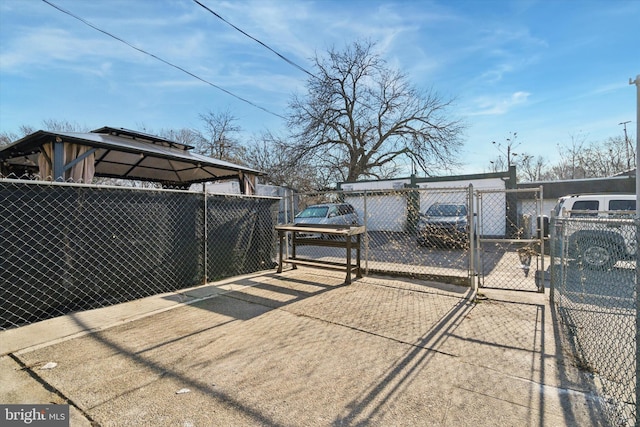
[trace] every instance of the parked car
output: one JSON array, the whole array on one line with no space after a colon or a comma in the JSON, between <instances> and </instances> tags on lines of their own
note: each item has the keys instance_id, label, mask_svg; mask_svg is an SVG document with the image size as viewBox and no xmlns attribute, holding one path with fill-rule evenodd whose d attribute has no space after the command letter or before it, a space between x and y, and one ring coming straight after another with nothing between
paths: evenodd
<instances>
[{"instance_id":1,"label":"parked car","mask_svg":"<svg viewBox=\"0 0 640 427\"><path fill-rule=\"evenodd\" d=\"M294 224L308 224L331 225L359 225L360 223L358 215L353 206L347 203L328 203L309 206L295 216L294 220ZM323 236L310 234L309 237L321 237Z\"/></svg>"},{"instance_id":2,"label":"parked car","mask_svg":"<svg viewBox=\"0 0 640 427\"><path fill-rule=\"evenodd\" d=\"M469 240L469 224L467 207L465 204L445 203L434 203L421 215L417 225L417 243L420 245L434 244L440 246L454 246L463 247L467 245Z\"/></svg>"},{"instance_id":3,"label":"parked car","mask_svg":"<svg viewBox=\"0 0 640 427\"><path fill-rule=\"evenodd\" d=\"M634 259L637 249L636 233L632 221L624 221L634 218L636 209L636 194L582 194L580 195L570 195L559 198L553 213L560 218L580 218L580 222L574 227L568 228L567 242L568 246L568 255L577 259L587 268L596 269L610 269L619 261ZM562 241L558 240L556 246L557 250Z\"/></svg>"}]
</instances>

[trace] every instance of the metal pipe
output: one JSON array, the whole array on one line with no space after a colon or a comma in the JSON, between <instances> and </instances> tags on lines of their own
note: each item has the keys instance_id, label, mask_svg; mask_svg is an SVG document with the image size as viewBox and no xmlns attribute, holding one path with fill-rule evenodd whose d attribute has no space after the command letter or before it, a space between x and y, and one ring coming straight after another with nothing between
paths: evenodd
<instances>
[{"instance_id":1,"label":"metal pipe","mask_svg":"<svg viewBox=\"0 0 640 427\"><path fill-rule=\"evenodd\" d=\"M64 144L58 136L52 144L53 152L53 180L63 182L65 181L64 174Z\"/></svg>"},{"instance_id":2,"label":"metal pipe","mask_svg":"<svg viewBox=\"0 0 640 427\"><path fill-rule=\"evenodd\" d=\"M203 284L206 284L208 281L208 247L207 243L208 237L208 223L207 219L208 215L207 198L206 183L202 183L203 195L203 254Z\"/></svg>"},{"instance_id":3,"label":"metal pipe","mask_svg":"<svg viewBox=\"0 0 640 427\"><path fill-rule=\"evenodd\" d=\"M540 280L539 287L540 292L544 293L545 287L545 265L544 261L545 257L545 227L543 215L542 213L544 196L543 195L543 185L540 185L539 190L538 204L537 211L538 211L537 218L537 222L538 236L540 240L541 277L538 279Z\"/></svg>"},{"instance_id":4,"label":"metal pipe","mask_svg":"<svg viewBox=\"0 0 640 427\"><path fill-rule=\"evenodd\" d=\"M640 232L637 227L640 227L640 210L636 207L636 298L636 350L635 358L636 360L636 368L635 400L636 404L635 409L635 425L640 426L639 413L640 406L638 399L640 396L640 308L640 270L637 268L640 263ZM636 200L640 192L640 170L637 163L640 161L640 73L633 82L630 77L629 81L630 86L635 84L637 92L636 119Z\"/></svg>"},{"instance_id":5,"label":"metal pipe","mask_svg":"<svg viewBox=\"0 0 640 427\"><path fill-rule=\"evenodd\" d=\"M474 294L477 293L477 279L475 257L475 230L476 218L477 218L474 207L474 198L473 185L469 183L468 198L468 207L469 241L469 270L470 288L473 290Z\"/></svg>"},{"instance_id":6,"label":"metal pipe","mask_svg":"<svg viewBox=\"0 0 640 427\"><path fill-rule=\"evenodd\" d=\"M365 272L365 276L369 274L369 268L368 264L369 256L369 236L367 212L367 190L365 190L363 197L363 225L365 226L364 247Z\"/></svg>"}]
</instances>

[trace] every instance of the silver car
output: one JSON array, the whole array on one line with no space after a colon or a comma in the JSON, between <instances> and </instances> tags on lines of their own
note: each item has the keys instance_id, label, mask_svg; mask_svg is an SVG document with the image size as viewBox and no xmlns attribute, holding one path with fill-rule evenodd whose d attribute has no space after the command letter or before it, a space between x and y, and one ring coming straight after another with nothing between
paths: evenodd
<instances>
[{"instance_id":1,"label":"silver car","mask_svg":"<svg viewBox=\"0 0 640 427\"><path fill-rule=\"evenodd\" d=\"M451 246L460 247L464 247L468 245L469 230L467 217L468 213L467 208L465 204L446 203L435 203L429 207L425 213L421 215L420 219L417 226L417 243L422 246L432 244L438 247L447 247Z\"/></svg>"},{"instance_id":2,"label":"silver car","mask_svg":"<svg viewBox=\"0 0 640 427\"><path fill-rule=\"evenodd\" d=\"M309 224L332 225L359 225L359 218L357 213L352 205L347 203L331 203L329 204L319 204L309 206L295 216L294 220L294 224ZM313 237L322 237L315 234Z\"/></svg>"}]
</instances>

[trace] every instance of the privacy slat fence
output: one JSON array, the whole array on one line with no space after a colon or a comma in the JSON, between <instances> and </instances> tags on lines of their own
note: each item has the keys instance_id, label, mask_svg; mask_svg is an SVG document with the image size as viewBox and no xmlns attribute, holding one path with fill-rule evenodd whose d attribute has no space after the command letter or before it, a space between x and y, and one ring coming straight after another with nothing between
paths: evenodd
<instances>
[{"instance_id":1,"label":"privacy slat fence","mask_svg":"<svg viewBox=\"0 0 640 427\"><path fill-rule=\"evenodd\" d=\"M273 230L277 219L279 198L215 195L184 191L51 183L0 179L0 282L0 328L4 329L78 310L94 308L197 285L213 280L272 268L275 251Z\"/></svg>"}]
</instances>

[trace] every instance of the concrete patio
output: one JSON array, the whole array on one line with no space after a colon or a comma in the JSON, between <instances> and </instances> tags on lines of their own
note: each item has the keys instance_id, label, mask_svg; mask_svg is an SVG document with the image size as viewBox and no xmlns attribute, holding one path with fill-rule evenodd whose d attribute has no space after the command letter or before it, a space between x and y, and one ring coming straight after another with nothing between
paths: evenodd
<instances>
[{"instance_id":1,"label":"concrete patio","mask_svg":"<svg viewBox=\"0 0 640 427\"><path fill-rule=\"evenodd\" d=\"M344 274L302 268L277 274L270 272L235 278L169 294L165 294L97 310L82 312L0 332L0 403L70 403L72 425L130 426L135 425L174 426L353 426L357 425L396 426L554 426L603 425L599 399L593 392L588 375L577 370L570 355L563 354L547 294L483 289L477 301L469 288L402 278L368 276L345 287ZM58 364L52 369L41 369L49 361Z\"/></svg>"}]
</instances>

